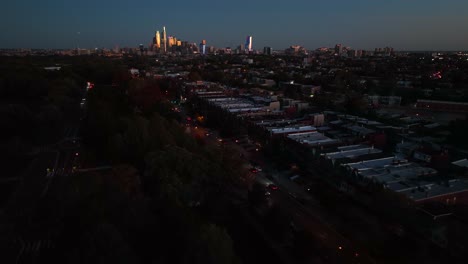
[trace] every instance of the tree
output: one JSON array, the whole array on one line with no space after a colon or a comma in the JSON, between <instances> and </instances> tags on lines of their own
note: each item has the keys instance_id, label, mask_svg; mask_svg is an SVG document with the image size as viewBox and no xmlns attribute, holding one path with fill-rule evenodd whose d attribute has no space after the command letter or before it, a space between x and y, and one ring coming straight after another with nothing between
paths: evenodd
<instances>
[{"instance_id":1,"label":"tree","mask_svg":"<svg viewBox=\"0 0 468 264\"><path fill-rule=\"evenodd\" d=\"M202 79L202 78L199 72L195 70L193 70L189 73L188 78L189 80L193 82L196 81L201 81Z\"/></svg>"},{"instance_id":2,"label":"tree","mask_svg":"<svg viewBox=\"0 0 468 264\"><path fill-rule=\"evenodd\" d=\"M216 264L221 263L232 264L236 264L240 262L236 255L234 251L233 244L232 240L225 230L213 224L208 224L202 226L200 231L199 238L195 243L195 247L190 251L194 256L189 259L190 263L199 263Z\"/></svg>"}]
</instances>

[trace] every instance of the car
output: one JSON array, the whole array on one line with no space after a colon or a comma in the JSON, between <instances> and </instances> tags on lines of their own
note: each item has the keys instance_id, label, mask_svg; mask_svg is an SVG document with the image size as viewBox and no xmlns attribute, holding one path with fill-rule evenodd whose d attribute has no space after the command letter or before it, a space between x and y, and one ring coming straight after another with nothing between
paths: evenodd
<instances>
[{"instance_id":1,"label":"car","mask_svg":"<svg viewBox=\"0 0 468 264\"><path fill-rule=\"evenodd\" d=\"M258 173L258 170L254 168L253 168L249 170L251 171L250 172L254 173Z\"/></svg>"},{"instance_id":2,"label":"car","mask_svg":"<svg viewBox=\"0 0 468 264\"><path fill-rule=\"evenodd\" d=\"M268 184L268 186L267 187L271 190L277 190L280 188L274 184Z\"/></svg>"},{"instance_id":3,"label":"car","mask_svg":"<svg viewBox=\"0 0 468 264\"><path fill-rule=\"evenodd\" d=\"M294 181L300 178L300 176L298 175L294 175L288 178L292 181Z\"/></svg>"},{"instance_id":4,"label":"car","mask_svg":"<svg viewBox=\"0 0 468 264\"><path fill-rule=\"evenodd\" d=\"M262 168L260 167L256 166L254 167L257 171L261 172L262 170Z\"/></svg>"}]
</instances>

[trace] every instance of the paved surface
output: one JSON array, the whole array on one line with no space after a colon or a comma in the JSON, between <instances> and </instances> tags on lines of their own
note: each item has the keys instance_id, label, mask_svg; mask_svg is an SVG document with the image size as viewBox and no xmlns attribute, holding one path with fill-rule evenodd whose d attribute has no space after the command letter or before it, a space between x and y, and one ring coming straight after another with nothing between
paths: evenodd
<instances>
[{"instance_id":1,"label":"paved surface","mask_svg":"<svg viewBox=\"0 0 468 264\"><path fill-rule=\"evenodd\" d=\"M261 172L256 173L256 181L265 186L272 184L279 186L279 190L275 191L270 191L272 200L285 212L292 217L294 225L300 226L314 238L322 248L320 254L326 262L333 263L376 263L364 250L356 248L353 243L337 231L321 217L322 213L320 207L319 202L307 193L302 185L300 186L288 178L288 172L278 172L270 167L264 162L265 166ZM252 153L247 151L238 144L233 143L234 147L244 154L246 160L250 160ZM266 174L271 175L271 179L266 178ZM311 254L317 254L311 249Z\"/></svg>"}]
</instances>

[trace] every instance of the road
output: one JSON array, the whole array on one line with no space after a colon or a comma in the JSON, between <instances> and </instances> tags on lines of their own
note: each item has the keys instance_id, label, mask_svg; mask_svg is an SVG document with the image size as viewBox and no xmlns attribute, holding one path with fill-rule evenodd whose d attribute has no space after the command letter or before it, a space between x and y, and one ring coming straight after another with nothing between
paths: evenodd
<instances>
[{"instance_id":1,"label":"road","mask_svg":"<svg viewBox=\"0 0 468 264\"><path fill-rule=\"evenodd\" d=\"M355 244L346 237L341 234L330 224L326 220L326 216L322 213L317 201L314 201L312 197L306 194L303 188L292 182L284 177L270 165L264 162L260 153L251 147L256 145L249 138L242 140L245 142L236 142L236 138L224 139L220 137L218 132L214 130L210 130L203 127L191 124L187 126L186 131L195 137L202 139L208 144L216 144L221 147L228 146L238 151L245 160L245 166L250 167L250 163L253 159L264 166L263 171L256 173L255 181L266 187L270 184L275 184L281 188L275 191L271 191L270 199L281 208L281 210L291 217L293 224L308 233L310 237L313 237L320 249L319 255L325 263L376 263L376 261L369 255L365 249L357 248ZM184 121L188 117L183 107L179 107ZM311 248L311 255L317 255L313 248ZM271 177L267 178L264 171L268 171Z\"/></svg>"},{"instance_id":2,"label":"road","mask_svg":"<svg viewBox=\"0 0 468 264\"><path fill-rule=\"evenodd\" d=\"M281 187L279 190L271 192L271 199L285 212L292 217L294 224L299 226L317 240L321 247L320 255L323 257L325 262L332 263L376 263L363 249L358 249L346 238L338 232L320 216L320 212L314 210L309 197L304 200L309 204L304 206L299 200L304 201L301 197L306 197L302 194L297 194L300 187L293 188L292 184L286 185L279 177L278 172L274 172L272 179L265 178L265 172L256 173L255 180L266 187L270 184L275 184ZM204 138L208 144L217 144L221 147L222 145L231 147L239 151L243 156L246 162L246 166L251 166L249 162L251 159L252 151L248 151L239 144L237 144L231 139L221 139L216 131L208 130L202 127L191 127L189 131L193 135ZM318 254L311 249L312 254ZM270 168L263 168L266 169L273 170Z\"/></svg>"},{"instance_id":3,"label":"road","mask_svg":"<svg viewBox=\"0 0 468 264\"><path fill-rule=\"evenodd\" d=\"M299 197L295 194L289 192L281 187L279 190L271 192L271 198L274 202L278 206L291 217L295 226L298 226L318 241L322 249L323 248L327 250L321 254L327 259L325 260L335 263L375 263L368 255L361 250L356 248L348 239L343 236L324 220L320 217L318 212L316 212L309 206L303 205L304 201L307 204L306 200L301 199L302 203L297 200Z\"/></svg>"}]
</instances>

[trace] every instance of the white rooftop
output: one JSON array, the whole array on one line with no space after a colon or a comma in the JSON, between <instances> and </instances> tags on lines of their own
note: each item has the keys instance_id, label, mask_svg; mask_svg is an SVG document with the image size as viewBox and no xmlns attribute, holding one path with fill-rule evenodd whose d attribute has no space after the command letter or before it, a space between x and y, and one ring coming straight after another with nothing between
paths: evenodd
<instances>
[{"instance_id":1,"label":"white rooftop","mask_svg":"<svg viewBox=\"0 0 468 264\"><path fill-rule=\"evenodd\" d=\"M468 161L467 159L464 159L460 160L452 162L452 164L456 165L457 166L464 167L468 167Z\"/></svg>"},{"instance_id":2,"label":"white rooftop","mask_svg":"<svg viewBox=\"0 0 468 264\"><path fill-rule=\"evenodd\" d=\"M275 128L270 128L271 133L276 134L282 134L293 133L297 133L309 131L315 131L316 129L315 127L311 126L302 126L298 127L293 127Z\"/></svg>"},{"instance_id":3,"label":"white rooftop","mask_svg":"<svg viewBox=\"0 0 468 264\"><path fill-rule=\"evenodd\" d=\"M329 138L325 136L321 133L315 132L307 132L305 133L299 133L288 135L288 139L289 138L298 142L302 144L315 145L325 145L327 144L339 142L340 141Z\"/></svg>"}]
</instances>

